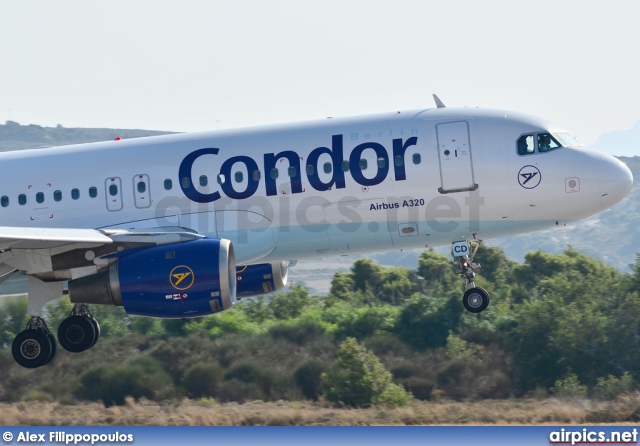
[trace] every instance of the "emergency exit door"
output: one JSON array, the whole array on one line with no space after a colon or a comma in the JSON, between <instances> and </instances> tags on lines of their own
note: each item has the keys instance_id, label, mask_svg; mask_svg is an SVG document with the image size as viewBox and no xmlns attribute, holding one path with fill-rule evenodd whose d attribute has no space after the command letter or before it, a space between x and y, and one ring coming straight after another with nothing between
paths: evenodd
<instances>
[{"instance_id":1,"label":"emergency exit door","mask_svg":"<svg viewBox=\"0 0 640 446\"><path fill-rule=\"evenodd\" d=\"M440 193L449 193L474 190L478 187L474 180L471 146L470 145L468 122L464 121L458 122L442 123L436 125L441 183L441 187L438 189Z\"/></svg>"}]
</instances>

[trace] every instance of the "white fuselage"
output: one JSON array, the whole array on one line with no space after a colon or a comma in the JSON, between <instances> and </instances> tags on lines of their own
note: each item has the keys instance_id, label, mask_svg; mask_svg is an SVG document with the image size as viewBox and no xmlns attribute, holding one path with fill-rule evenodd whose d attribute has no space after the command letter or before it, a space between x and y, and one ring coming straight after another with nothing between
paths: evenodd
<instances>
[{"instance_id":1,"label":"white fuselage","mask_svg":"<svg viewBox=\"0 0 640 446\"><path fill-rule=\"evenodd\" d=\"M632 178L628 168L611 156L582 148L563 147L544 153L518 154L516 142L523 134L561 131L558 127L529 116L503 111L441 108L344 119L330 119L307 123L155 137L0 153L0 226L147 230L157 228L185 228L211 237L231 239L238 263L266 262L439 245L466 239L485 239L542 229L593 215L617 203L630 190Z\"/></svg>"}]
</instances>

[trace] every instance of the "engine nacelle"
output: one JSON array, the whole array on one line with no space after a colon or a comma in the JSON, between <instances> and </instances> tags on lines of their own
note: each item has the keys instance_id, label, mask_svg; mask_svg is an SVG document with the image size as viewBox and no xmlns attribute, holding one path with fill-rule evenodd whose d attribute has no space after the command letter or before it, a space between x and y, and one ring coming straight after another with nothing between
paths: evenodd
<instances>
[{"instance_id":1,"label":"engine nacelle","mask_svg":"<svg viewBox=\"0 0 640 446\"><path fill-rule=\"evenodd\" d=\"M111 264L108 271L69 282L69 293L72 303L103 304L124 306L125 311L129 314L167 318L185 318L202 316L223 311L232 307L236 301L236 270L234 253L231 241L223 239L201 239L180 243L162 245L123 252L117 255L118 259L116 263Z\"/></svg>"},{"instance_id":2,"label":"engine nacelle","mask_svg":"<svg viewBox=\"0 0 640 446\"><path fill-rule=\"evenodd\" d=\"M272 263L250 265L242 267L238 267L237 273L237 295L238 299L247 298L270 293L277 291L285 287L287 283L288 267L286 262L276 262Z\"/></svg>"}]
</instances>

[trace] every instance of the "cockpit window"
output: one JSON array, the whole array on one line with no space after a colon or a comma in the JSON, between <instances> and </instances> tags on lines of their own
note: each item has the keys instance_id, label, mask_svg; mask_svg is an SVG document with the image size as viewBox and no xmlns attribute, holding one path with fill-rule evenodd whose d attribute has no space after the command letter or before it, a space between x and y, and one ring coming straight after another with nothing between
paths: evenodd
<instances>
[{"instance_id":1,"label":"cockpit window","mask_svg":"<svg viewBox=\"0 0 640 446\"><path fill-rule=\"evenodd\" d=\"M525 155L530 154L535 152L534 135L524 135L519 138L518 143L518 155Z\"/></svg>"},{"instance_id":2,"label":"cockpit window","mask_svg":"<svg viewBox=\"0 0 640 446\"><path fill-rule=\"evenodd\" d=\"M581 143L576 139L568 133L564 132L560 132L562 133L554 133L554 135L560 142L564 147L581 147L584 145Z\"/></svg>"},{"instance_id":3,"label":"cockpit window","mask_svg":"<svg viewBox=\"0 0 640 446\"><path fill-rule=\"evenodd\" d=\"M554 149L561 147L560 143L549 133L539 133L538 136L538 152L547 152Z\"/></svg>"},{"instance_id":4,"label":"cockpit window","mask_svg":"<svg viewBox=\"0 0 640 446\"><path fill-rule=\"evenodd\" d=\"M563 147L580 147L583 145L566 132L561 132L552 134L548 132L543 132L539 133L535 133L522 135L517 139L517 150L519 155L525 155L548 152L555 149Z\"/></svg>"}]
</instances>

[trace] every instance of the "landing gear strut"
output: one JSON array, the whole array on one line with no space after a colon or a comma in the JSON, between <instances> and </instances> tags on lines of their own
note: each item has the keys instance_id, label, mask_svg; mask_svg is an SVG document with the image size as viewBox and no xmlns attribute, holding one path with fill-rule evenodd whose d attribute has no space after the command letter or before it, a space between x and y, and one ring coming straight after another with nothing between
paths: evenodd
<instances>
[{"instance_id":1,"label":"landing gear strut","mask_svg":"<svg viewBox=\"0 0 640 446\"><path fill-rule=\"evenodd\" d=\"M54 358L57 348L56 340L43 319L38 316L32 316L25 329L16 336L12 344L12 354L16 362L20 365L27 368L36 368L47 364Z\"/></svg>"},{"instance_id":2,"label":"landing gear strut","mask_svg":"<svg viewBox=\"0 0 640 446\"><path fill-rule=\"evenodd\" d=\"M88 307L83 304L75 304L71 312L70 316L63 320L60 325L58 331L58 339L62 347L66 350L74 353L78 353L87 350L95 345L100 335L100 328L98 323L93 317Z\"/></svg>"},{"instance_id":3,"label":"landing gear strut","mask_svg":"<svg viewBox=\"0 0 640 446\"><path fill-rule=\"evenodd\" d=\"M458 256L459 268L457 272L465 281L465 292L463 296L463 304L466 310L473 313L480 313L488 307L490 298L489 294L485 289L475 286L475 270L480 269L481 265L472 261L482 242L478 241L471 256L468 255L469 250L467 249L465 254Z\"/></svg>"}]
</instances>

